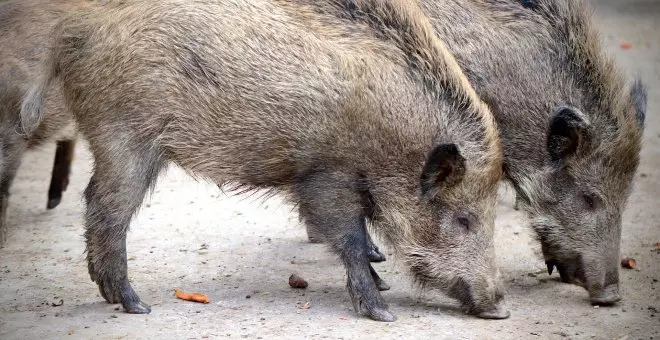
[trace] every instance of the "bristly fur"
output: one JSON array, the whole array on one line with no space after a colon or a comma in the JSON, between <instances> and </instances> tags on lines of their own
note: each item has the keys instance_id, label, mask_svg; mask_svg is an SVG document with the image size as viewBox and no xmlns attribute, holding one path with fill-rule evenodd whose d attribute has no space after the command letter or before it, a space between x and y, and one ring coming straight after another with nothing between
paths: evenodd
<instances>
[{"instance_id":1,"label":"bristly fur","mask_svg":"<svg viewBox=\"0 0 660 340\"><path fill-rule=\"evenodd\" d=\"M501 162L499 158L502 153L496 123L489 109L481 100L472 87L469 81L453 56L446 47L444 43L437 35L428 18L415 1L401 0L390 1L376 0L343 0L355 20L364 20L387 38L393 40L405 53L411 61L412 66L420 70L420 75L432 78L427 82L434 85L433 93L446 93L449 100L466 106L461 111L473 117L484 126L484 140L489 151L486 160L496 160L495 164ZM500 178L501 169L492 169L494 178Z\"/></svg>"},{"instance_id":2,"label":"bristly fur","mask_svg":"<svg viewBox=\"0 0 660 340\"><path fill-rule=\"evenodd\" d=\"M95 163L94 173L85 192L88 263L90 274L108 302L121 302L131 313L149 312L127 281L125 254L126 228L161 169L170 161L193 174L237 190L269 189L286 194L298 206L305 223L317 225L347 268L349 289L356 311L384 321L393 319L375 286L379 280L366 255L366 219L403 256L419 258L431 269L414 270L416 276L428 271L435 279L421 278L459 299L475 313L501 313L501 297L493 251L493 229L497 184L502 174L502 152L495 122L487 106L482 103L416 3L404 1L354 1L355 8L336 1L284 0L163 0L152 4L137 0L123 0L71 15L54 28L52 54L45 59L42 82L35 85L23 103L22 118L27 127L40 116L39 105L48 82L57 78L80 131L88 139ZM428 158L431 149L454 143L458 156L441 160L449 163L435 182L439 188L450 177L456 184L442 187L433 198L422 197L420 182L426 163L442 161Z\"/></svg>"},{"instance_id":3,"label":"bristly fur","mask_svg":"<svg viewBox=\"0 0 660 340\"><path fill-rule=\"evenodd\" d=\"M639 161L646 101L641 81L637 80L631 86L610 56L604 53L592 14L586 0L449 0L445 1L421 0L422 4L437 31L456 58L480 96L487 100L497 120L504 149L505 177L516 189L520 204L533 221L553 221L551 225L533 224L544 250L544 255L549 263L560 265L562 280L571 281L577 276L584 283L594 301L618 301L618 260L622 215ZM548 141L558 137L547 134L561 106L583 114L584 123L572 126L581 129L581 134L569 133L566 141L573 147L558 161L551 156Z\"/></svg>"},{"instance_id":4,"label":"bristly fur","mask_svg":"<svg viewBox=\"0 0 660 340\"><path fill-rule=\"evenodd\" d=\"M49 142L59 140L48 196L47 209L56 208L68 183L69 170L72 162L76 136L71 114L66 110L62 96L58 91L48 91L44 97L45 101L41 103L46 114L35 121L28 137L21 134L20 105L29 88L29 84L38 73L38 62L47 50L49 33L56 22L66 14L77 9L88 7L89 0L11 0L0 2L0 138L1 142L0 163L0 246L5 242L6 234L5 214L9 198L9 191L24 152Z\"/></svg>"}]
</instances>

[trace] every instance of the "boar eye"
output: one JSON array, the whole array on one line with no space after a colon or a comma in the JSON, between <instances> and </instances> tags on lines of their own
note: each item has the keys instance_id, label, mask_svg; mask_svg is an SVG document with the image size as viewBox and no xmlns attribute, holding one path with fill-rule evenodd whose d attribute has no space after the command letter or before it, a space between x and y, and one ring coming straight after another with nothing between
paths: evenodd
<instances>
[{"instance_id":1,"label":"boar eye","mask_svg":"<svg viewBox=\"0 0 660 340\"><path fill-rule=\"evenodd\" d=\"M601 204L601 200L596 194L592 194L586 193L588 194L582 194L582 197L585 203L589 209L594 210L599 208Z\"/></svg>"},{"instance_id":2,"label":"boar eye","mask_svg":"<svg viewBox=\"0 0 660 340\"><path fill-rule=\"evenodd\" d=\"M458 225L462 227L465 231L469 231L470 230L472 226L472 222L473 218L472 217L469 213L460 213L456 218Z\"/></svg>"}]
</instances>

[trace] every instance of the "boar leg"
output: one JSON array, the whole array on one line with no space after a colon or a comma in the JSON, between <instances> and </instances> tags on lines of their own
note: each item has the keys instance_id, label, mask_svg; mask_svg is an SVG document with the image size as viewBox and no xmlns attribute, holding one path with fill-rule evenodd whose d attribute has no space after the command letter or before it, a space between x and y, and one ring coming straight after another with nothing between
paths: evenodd
<instances>
[{"instance_id":1,"label":"boar leg","mask_svg":"<svg viewBox=\"0 0 660 340\"><path fill-rule=\"evenodd\" d=\"M347 273L347 287L356 312L378 321L394 321L395 317L388 309L387 305L382 297L374 280L373 273L367 254L367 236L362 197L354 186L354 182L337 174L322 174L313 175L296 185L295 189L300 203L299 207L306 223L313 225L316 230L322 233L323 238L340 257L345 266Z\"/></svg>"},{"instance_id":2,"label":"boar leg","mask_svg":"<svg viewBox=\"0 0 660 340\"><path fill-rule=\"evenodd\" d=\"M385 291L390 289L391 287L381 278L380 277L373 267L373 266L370 265L370 272L375 283L379 291Z\"/></svg>"},{"instance_id":3,"label":"boar leg","mask_svg":"<svg viewBox=\"0 0 660 340\"><path fill-rule=\"evenodd\" d=\"M323 234L316 230L312 224L306 223L306 230L309 242L317 244L318 243L323 243ZM304 223L304 219L301 213L299 216L299 221Z\"/></svg>"},{"instance_id":4,"label":"boar leg","mask_svg":"<svg viewBox=\"0 0 660 340\"><path fill-rule=\"evenodd\" d=\"M24 145L18 145L7 143L0 151L1 152L0 157L3 164L2 164L0 176L0 246L5 244L7 237L6 214L10 193L10 188L15 177L21 161L24 148Z\"/></svg>"},{"instance_id":5,"label":"boar leg","mask_svg":"<svg viewBox=\"0 0 660 340\"><path fill-rule=\"evenodd\" d=\"M57 142L56 152L48 195L47 209L52 209L56 207L60 204L63 192L67 189L69 182L70 169L74 154L76 141L74 140L65 140Z\"/></svg>"},{"instance_id":6,"label":"boar leg","mask_svg":"<svg viewBox=\"0 0 660 340\"><path fill-rule=\"evenodd\" d=\"M139 151L131 148L141 143L126 143L121 147L104 146L103 142L90 144L94 154L95 168L91 179L84 193L86 204L86 234L88 269L92 280L98 284L101 295L110 303L121 303L127 313L145 314L150 312L150 307L142 302L128 281L127 268L126 235L132 217L141 204L147 192L152 188L163 165L158 153L152 149ZM112 141L107 135L103 141Z\"/></svg>"},{"instance_id":7,"label":"boar leg","mask_svg":"<svg viewBox=\"0 0 660 340\"><path fill-rule=\"evenodd\" d=\"M375 244L370 236L367 231L367 255L370 261L375 263L386 261L386 257L379 249ZM324 243L323 234L313 225L306 223L306 230L309 242L312 243ZM302 213L299 213L299 221L304 222L305 219Z\"/></svg>"},{"instance_id":8,"label":"boar leg","mask_svg":"<svg viewBox=\"0 0 660 340\"><path fill-rule=\"evenodd\" d=\"M347 270L348 278L347 285L355 311L378 321L386 321L390 322L395 321L394 315L389 311L387 306L379 292L375 281L374 280L372 269L365 250L367 246L367 235L365 231L364 218L357 218L345 224L343 230L340 231L343 235L335 241L333 247L338 251Z\"/></svg>"},{"instance_id":9,"label":"boar leg","mask_svg":"<svg viewBox=\"0 0 660 340\"><path fill-rule=\"evenodd\" d=\"M515 197L515 201L513 209L517 211L520 210L519 203L520 199L518 194L516 192Z\"/></svg>"}]
</instances>

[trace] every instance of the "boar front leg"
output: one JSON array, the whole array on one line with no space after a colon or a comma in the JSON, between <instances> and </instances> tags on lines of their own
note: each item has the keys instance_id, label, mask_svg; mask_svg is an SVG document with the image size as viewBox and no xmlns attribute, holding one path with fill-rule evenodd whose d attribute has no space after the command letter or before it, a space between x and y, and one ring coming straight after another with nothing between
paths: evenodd
<instances>
[{"instance_id":1,"label":"boar front leg","mask_svg":"<svg viewBox=\"0 0 660 340\"><path fill-rule=\"evenodd\" d=\"M95 161L94 173L84 193L86 203L85 232L88 267L91 279L98 284L101 295L110 303L121 303L127 313L145 314L150 312L150 307L141 301L129 282L127 271L126 234L132 217L141 204L148 190L152 188L163 165L158 152L152 149L139 150L134 147L145 143L123 141L122 145L112 145L114 136L105 136L101 141L99 135L97 140L90 140L90 145Z\"/></svg>"},{"instance_id":2,"label":"boar front leg","mask_svg":"<svg viewBox=\"0 0 660 340\"><path fill-rule=\"evenodd\" d=\"M62 194L68 188L70 171L74 153L76 141L74 140L57 141L56 151L48 195L47 209L52 209L58 206L61 202Z\"/></svg>"},{"instance_id":3,"label":"boar front leg","mask_svg":"<svg viewBox=\"0 0 660 340\"><path fill-rule=\"evenodd\" d=\"M375 273L369 261L367 248L369 237L366 231L364 205L360 194L354 181L346 176L334 173L317 173L306 178L300 183L296 185L295 191L298 196L300 210L304 217L306 223L313 225L315 229L321 233L323 238L340 257L346 268L348 278L347 286L355 311L378 321L395 321L395 317L389 310L379 291L373 274Z\"/></svg>"}]
</instances>

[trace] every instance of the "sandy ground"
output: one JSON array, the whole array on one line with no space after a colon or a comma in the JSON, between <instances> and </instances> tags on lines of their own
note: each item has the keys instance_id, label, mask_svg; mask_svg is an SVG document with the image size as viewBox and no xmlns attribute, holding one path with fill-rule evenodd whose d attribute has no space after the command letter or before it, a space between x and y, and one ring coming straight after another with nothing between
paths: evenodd
<instances>
[{"instance_id":1,"label":"sandy ground","mask_svg":"<svg viewBox=\"0 0 660 340\"><path fill-rule=\"evenodd\" d=\"M595 308L589 305L587 292L580 287L559 283L557 274L549 276L523 216L512 209L512 189L504 189L498 208L497 237L498 260L508 288L508 303L512 316L509 320L487 321L464 315L453 301L435 292L418 293L391 255L386 263L375 265L393 289L383 294L399 321L392 323L378 323L354 314L345 286L345 272L338 260L321 245L307 244L304 229L290 208L275 197L267 201L246 197L226 197L212 184L196 182L178 169L172 168L160 180L155 192L135 219L129 237L129 274L143 301L153 305L151 315L127 315L116 306L105 303L88 277L84 254L81 193L90 175L91 163L85 144L79 146L70 188L60 206L52 212L44 210L54 147L50 146L27 155L14 186L8 214L9 242L0 252L0 339L48 339L52 338L143 339L163 338L186 339L231 337L236 338L365 338L472 339L476 338L575 339L660 339L660 253L652 251L654 243L660 241L659 215L660 171L660 2L652 0L594 2L606 44L631 75L642 74L649 87L647 127L641 165L624 220L622 255L636 257L639 269L621 271L623 301L618 306ZM205 305L177 300L172 293L175 288L207 293L213 302ZM292 290L286 282L290 274L296 272L310 281L307 290ZM633 44L632 50L620 49L621 41Z\"/></svg>"}]
</instances>

